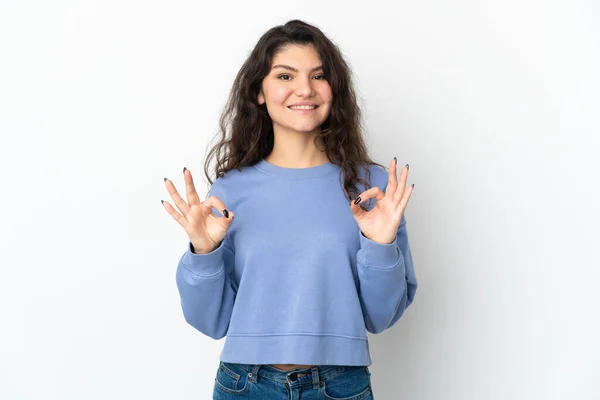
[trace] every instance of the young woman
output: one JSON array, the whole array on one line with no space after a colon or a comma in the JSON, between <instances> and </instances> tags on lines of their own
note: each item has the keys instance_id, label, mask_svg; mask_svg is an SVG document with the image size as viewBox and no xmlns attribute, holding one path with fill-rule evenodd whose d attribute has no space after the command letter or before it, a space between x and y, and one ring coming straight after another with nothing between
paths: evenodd
<instances>
[{"instance_id":1,"label":"young woman","mask_svg":"<svg viewBox=\"0 0 600 400\"><path fill-rule=\"evenodd\" d=\"M212 186L205 201L199 200L190 171L184 168L187 204L169 179L164 183L179 212L163 201L165 209L187 232L190 241L177 267L176 280L186 321L202 333L216 339L226 337L215 379L213 399L373 399L369 367L371 361L366 331L376 334L394 325L414 299L417 283L403 214L415 185L407 186L408 164L398 173L395 157L388 169L370 160L360 127L360 117L349 69L338 48L316 27L295 19L271 29L262 36L237 75L221 120L222 140L210 150L203 170ZM214 183L207 170L213 156L217 162Z\"/></svg>"}]
</instances>

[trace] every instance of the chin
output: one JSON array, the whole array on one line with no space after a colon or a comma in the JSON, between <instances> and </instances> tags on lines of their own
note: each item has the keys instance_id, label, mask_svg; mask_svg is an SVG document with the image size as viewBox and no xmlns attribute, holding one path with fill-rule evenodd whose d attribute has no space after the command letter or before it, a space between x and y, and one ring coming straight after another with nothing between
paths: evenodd
<instances>
[{"instance_id":1,"label":"chin","mask_svg":"<svg viewBox=\"0 0 600 400\"><path fill-rule=\"evenodd\" d=\"M290 127L290 130L293 130L298 132L309 133L314 131L320 128L320 125L316 125L318 126L302 127Z\"/></svg>"},{"instance_id":2,"label":"chin","mask_svg":"<svg viewBox=\"0 0 600 400\"><path fill-rule=\"evenodd\" d=\"M320 128L321 124L320 123L300 124L283 124L279 123L278 125L289 131L303 132L308 133L316 130Z\"/></svg>"},{"instance_id":3,"label":"chin","mask_svg":"<svg viewBox=\"0 0 600 400\"><path fill-rule=\"evenodd\" d=\"M323 121L314 121L311 123L307 123L288 125L291 129L293 129L297 131L304 131L308 132L313 131L320 128L320 126L325 122Z\"/></svg>"}]
</instances>

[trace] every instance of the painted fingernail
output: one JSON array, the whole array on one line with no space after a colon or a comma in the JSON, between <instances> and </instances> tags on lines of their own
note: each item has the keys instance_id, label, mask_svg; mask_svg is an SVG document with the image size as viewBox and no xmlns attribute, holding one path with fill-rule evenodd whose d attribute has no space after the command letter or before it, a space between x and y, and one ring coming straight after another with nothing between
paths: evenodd
<instances>
[{"instance_id":1,"label":"painted fingernail","mask_svg":"<svg viewBox=\"0 0 600 400\"><path fill-rule=\"evenodd\" d=\"M361 200L361 199L360 195L354 202L354 204L359 204Z\"/></svg>"},{"instance_id":2,"label":"painted fingernail","mask_svg":"<svg viewBox=\"0 0 600 400\"><path fill-rule=\"evenodd\" d=\"M414 188L415 184L412 184L412 188Z\"/></svg>"},{"instance_id":3,"label":"painted fingernail","mask_svg":"<svg viewBox=\"0 0 600 400\"><path fill-rule=\"evenodd\" d=\"M397 159L398 158L394 157L395 164L397 164Z\"/></svg>"},{"instance_id":4,"label":"painted fingernail","mask_svg":"<svg viewBox=\"0 0 600 400\"><path fill-rule=\"evenodd\" d=\"M185 174L185 172L187 169L185 166L183 169L183 173Z\"/></svg>"},{"instance_id":5,"label":"painted fingernail","mask_svg":"<svg viewBox=\"0 0 600 400\"><path fill-rule=\"evenodd\" d=\"M409 164L405 164L407 165L405 166L407 169L408 171L409 167Z\"/></svg>"},{"instance_id":6,"label":"painted fingernail","mask_svg":"<svg viewBox=\"0 0 600 400\"><path fill-rule=\"evenodd\" d=\"M164 179L165 183L167 180L166 176Z\"/></svg>"},{"instance_id":7,"label":"painted fingernail","mask_svg":"<svg viewBox=\"0 0 600 400\"><path fill-rule=\"evenodd\" d=\"M223 215L227 218L229 218L229 213L227 209L223 209Z\"/></svg>"},{"instance_id":8,"label":"painted fingernail","mask_svg":"<svg viewBox=\"0 0 600 400\"><path fill-rule=\"evenodd\" d=\"M164 200L161 200L161 204L164 204Z\"/></svg>"}]
</instances>

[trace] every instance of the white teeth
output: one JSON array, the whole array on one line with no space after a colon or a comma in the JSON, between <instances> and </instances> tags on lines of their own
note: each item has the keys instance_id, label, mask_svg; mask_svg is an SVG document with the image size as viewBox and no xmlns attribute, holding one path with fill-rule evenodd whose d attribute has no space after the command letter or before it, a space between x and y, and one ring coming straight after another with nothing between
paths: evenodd
<instances>
[{"instance_id":1,"label":"white teeth","mask_svg":"<svg viewBox=\"0 0 600 400\"><path fill-rule=\"evenodd\" d=\"M295 109L314 109L317 107L315 106L291 106L288 108Z\"/></svg>"}]
</instances>

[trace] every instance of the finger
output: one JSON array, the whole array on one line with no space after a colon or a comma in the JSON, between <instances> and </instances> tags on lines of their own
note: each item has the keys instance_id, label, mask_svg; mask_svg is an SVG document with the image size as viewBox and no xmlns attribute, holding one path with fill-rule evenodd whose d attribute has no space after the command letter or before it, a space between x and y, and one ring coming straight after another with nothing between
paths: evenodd
<instances>
[{"instance_id":1,"label":"finger","mask_svg":"<svg viewBox=\"0 0 600 400\"><path fill-rule=\"evenodd\" d=\"M234 214L233 211L229 210L223 202L216 196L212 195L202 202L202 204L208 206L212 209L212 207L214 207L224 216L225 216L224 209L227 209L228 218L229 219L233 218Z\"/></svg>"},{"instance_id":2,"label":"finger","mask_svg":"<svg viewBox=\"0 0 600 400\"><path fill-rule=\"evenodd\" d=\"M386 189L385 195L391 199L392 199L397 189L398 184L397 175L397 159L396 157L391 161L388 173L388 183Z\"/></svg>"},{"instance_id":3,"label":"finger","mask_svg":"<svg viewBox=\"0 0 600 400\"><path fill-rule=\"evenodd\" d=\"M170 195L175 205L180 212L186 217L189 212L189 208L188 204L184 201L177 191L172 181L171 181L165 177L165 184Z\"/></svg>"},{"instance_id":4,"label":"finger","mask_svg":"<svg viewBox=\"0 0 600 400\"><path fill-rule=\"evenodd\" d=\"M177 222L185 229L185 225L187 224L187 219L176 210L175 209L171 204L166 201L162 201L163 205L167 211L173 218Z\"/></svg>"},{"instance_id":5,"label":"finger","mask_svg":"<svg viewBox=\"0 0 600 400\"><path fill-rule=\"evenodd\" d=\"M184 167L184 179L186 186L186 194L187 200L189 205L197 205L201 203L201 201L195 187L191 171Z\"/></svg>"},{"instance_id":6,"label":"finger","mask_svg":"<svg viewBox=\"0 0 600 400\"><path fill-rule=\"evenodd\" d=\"M406 189L405 193L398 206L396 210L399 212L403 213L407 206L409 200L412 194L414 188L414 184L412 184Z\"/></svg>"},{"instance_id":7,"label":"finger","mask_svg":"<svg viewBox=\"0 0 600 400\"><path fill-rule=\"evenodd\" d=\"M385 196L385 194L379 187L375 186L361 193L359 196L361 199L360 203L364 203L367 200L371 198L375 198L377 201L382 200ZM355 206L354 201L351 206Z\"/></svg>"},{"instance_id":8,"label":"finger","mask_svg":"<svg viewBox=\"0 0 600 400\"><path fill-rule=\"evenodd\" d=\"M408 164L401 170L400 175L400 180L397 187L392 200L394 204L398 205L403 198L405 194L406 190L406 184L408 175L408 171L409 167Z\"/></svg>"},{"instance_id":9,"label":"finger","mask_svg":"<svg viewBox=\"0 0 600 400\"><path fill-rule=\"evenodd\" d=\"M358 196L357 199L351 201L350 204L350 209L352 213L356 219L360 219L368 213L364 210L360 207L360 203L362 203L362 200L361 196ZM358 200L358 198L361 198L361 201L357 204L355 204L355 200Z\"/></svg>"}]
</instances>

